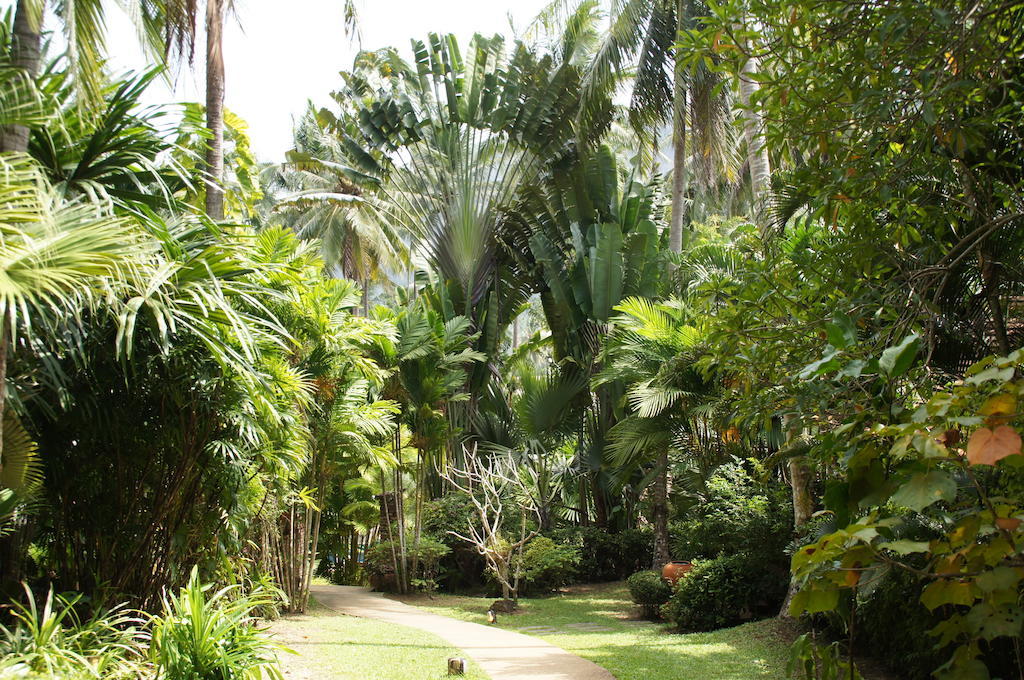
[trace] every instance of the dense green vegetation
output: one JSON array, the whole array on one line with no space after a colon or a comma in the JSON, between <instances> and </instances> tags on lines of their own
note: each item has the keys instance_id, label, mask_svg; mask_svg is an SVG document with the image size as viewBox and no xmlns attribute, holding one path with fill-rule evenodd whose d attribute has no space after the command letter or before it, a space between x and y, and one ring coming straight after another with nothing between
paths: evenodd
<instances>
[{"instance_id":1,"label":"dense green vegetation","mask_svg":"<svg viewBox=\"0 0 1024 680\"><path fill-rule=\"evenodd\" d=\"M242 117L224 109L223 24L233 5L228 0L127 2L153 64L146 72L113 75L104 60L104 2L19 0L0 19L0 585L12 606L0 622L0 676L275 678L275 653L258 618L306 611L313 575L400 592L484 591L500 610L574 584L630 579L636 599L678 632L710 631L765 617L796 618L808 632L794 642L792 671L812 678L854 678L866 652L908 678L1024 678L1024 454L1021 443L1024 349L1024 89L1024 7L1019 2L779 0L553 2L519 39L429 35L411 45L365 50L340 75L330 106L305 112L286 158L257 162ZM741 677L751 658L777 657L756 638L776 624L749 624L707 637L659 637L629 650L624 628L605 655L585 636L566 636L566 646L625 676L672 670L691 641L722 640L700 677ZM205 17L207 102L147 107L144 93L166 69L189 66ZM520 620L570 621L599 602L532 599ZM672 559L693 561L693 570L668 594L651 574Z\"/></svg>"}]
</instances>

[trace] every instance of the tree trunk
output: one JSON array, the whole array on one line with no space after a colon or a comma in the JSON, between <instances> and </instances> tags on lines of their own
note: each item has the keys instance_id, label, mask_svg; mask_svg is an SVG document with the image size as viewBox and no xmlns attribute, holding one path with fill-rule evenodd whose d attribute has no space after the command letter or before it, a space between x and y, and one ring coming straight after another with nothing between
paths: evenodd
<instances>
[{"instance_id":1,"label":"tree trunk","mask_svg":"<svg viewBox=\"0 0 1024 680\"><path fill-rule=\"evenodd\" d=\"M788 463L793 504L794 520L794 531L796 532L810 520L814 510L814 501L811 491L811 484L813 480L813 471L810 467L805 456L795 456L790 458ZM789 588L779 613L779 618L789 618L789 606L792 599L798 590L795 581L791 580Z\"/></svg>"},{"instance_id":2,"label":"tree trunk","mask_svg":"<svg viewBox=\"0 0 1024 680\"><path fill-rule=\"evenodd\" d=\"M223 0L207 0L206 13L207 42L206 65L206 116L207 128L210 133L205 159L206 182L205 209L208 215L215 220L224 219L223 170L223 155L224 133L223 126L225 79L223 53L223 25L224 13Z\"/></svg>"},{"instance_id":3,"label":"tree trunk","mask_svg":"<svg viewBox=\"0 0 1024 680\"><path fill-rule=\"evenodd\" d=\"M607 529L609 523L607 498L603 487L601 483L601 475L600 470L592 470L590 474L591 488L594 504L594 523L598 528Z\"/></svg>"},{"instance_id":4,"label":"tree trunk","mask_svg":"<svg viewBox=\"0 0 1024 680\"><path fill-rule=\"evenodd\" d=\"M658 467L658 473L654 483L653 498L654 551L652 568L659 572L662 566L671 560L669 545L668 520L668 485L669 469L668 450L666 446L659 454L656 463Z\"/></svg>"},{"instance_id":5,"label":"tree trunk","mask_svg":"<svg viewBox=\"0 0 1024 680\"><path fill-rule=\"evenodd\" d=\"M681 83L682 77L677 71L675 91L673 100L673 172L671 199L671 217L669 239L669 248L671 252L678 253L682 252L684 221L686 212L685 195L687 182L686 171L686 137L687 133L685 117L686 101L686 93Z\"/></svg>"},{"instance_id":6,"label":"tree trunk","mask_svg":"<svg viewBox=\"0 0 1024 680\"><path fill-rule=\"evenodd\" d=\"M5 310L5 314L0 322L0 473L2 473L3 467L3 438L2 434L3 416L5 412L6 404L6 386L7 368L10 338L9 310Z\"/></svg>"},{"instance_id":7,"label":"tree trunk","mask_svg":"<svg viewBox=\"0 0 1024 680\"><path fill-rule=\"evenodd\" d=\"M669 247L672 253L680 253L683 245L683 233L686 210L685 203L685 193L687 181L686 172L686 139L687 135L686 118L687 94L683 74L675 56L672 105L673 173L671 200L671 217L669 237ZM677 30L682 30L685 16L685 3L680 0L677 4Z\"/></svg>"},{"instance_id":8,"label":"tree trunk","mask_svg":"<svg viewBox=\"0 0 1024 680\"><path fill-rule=\"evenodd\" d=\"M1001 355L1005 356L1010 354L1011 348L999 293L1000 263L990 254L987 244L979 250L978 255L984 294L989 308L994 340Z\"/></svg>"},{"instance_id":9,"label":"tree trunk","mask_svg":"<svg viewBox=\"0 0 1024 680\"><path fill-rule=\"evenodd\" d=\"M810 490L813 477L812 471L805 456L796 456L789 459L789 470L791 478L792 494L794 509L794 529L798 530L810 520L814 510L814 500Z\"/></svg>"},{"instance_id":10,"label":"tree trunk","mask_svg":"<svg viewBox=\"0 0 1024 680\"><path fill-rule=\"evenodd\" d=\"M19 0L15 16L13 31L12 61L14 66L23 69L29 78L34 80L39 73L41 46L41 16L36 16L29 0ZM0 152L25 152L28 147L30 131L28 127L19 125L11 125L0 130Z\"/></svg>"},{"instance_id":11,"label":"tree trunk","mask_svg":"<svg viewBox=\"0 0 1024 680\"><path fill-rule=\"evenodd\" d=\"M744 129L754 202L752 219L765 232L767 225L767 208L770 189L770 162L764 138L763 120L760 112L751 103L760 85L749 75L757 72L759 65L757 58L752 55L742 66L739 78L739 95L743 109Z\"/></svg>"}]
</instances>

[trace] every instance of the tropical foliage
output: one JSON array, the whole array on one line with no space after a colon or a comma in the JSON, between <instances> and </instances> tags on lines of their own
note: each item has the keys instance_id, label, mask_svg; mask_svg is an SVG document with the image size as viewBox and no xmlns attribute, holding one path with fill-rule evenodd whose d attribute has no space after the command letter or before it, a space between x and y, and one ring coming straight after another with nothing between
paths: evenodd
<instances>
[{"instance_id":1,"label":"tropical foliage","mask_svg":"<svg viewBox=\"0 0 1024 680\"><path fill-rule=\"evenodd\" d=\"M809 629L795 644L792 669L813 678L855 678L864 646L908 656L908 677L983 678L1019 675L1024 614L1024 484L1021 473L1024 201L1021 73L1024 11L1018 2L779 0L552 2L520 38L439 36L359 53L323 110L309 106L294 128L294 148L271 164L256 159L242 115L223 109L226 0L127 2L154 63L143 72L112 76L104 62L104 2L21 0L0 21L0 585L12 602L0 629L0 677L280 677L257 617L306 610L314 575L404 592L460 587L501 594L511 608L521 588L549 591L576 580L629 579L635 601L681 630L706 630L778 613ZM150 107L150 88L170 64L191 64L200 20L206 19L206 102ZM670 594L657 573L668 559L694 560L694 569Z\"/></svg>"}]
</instances>

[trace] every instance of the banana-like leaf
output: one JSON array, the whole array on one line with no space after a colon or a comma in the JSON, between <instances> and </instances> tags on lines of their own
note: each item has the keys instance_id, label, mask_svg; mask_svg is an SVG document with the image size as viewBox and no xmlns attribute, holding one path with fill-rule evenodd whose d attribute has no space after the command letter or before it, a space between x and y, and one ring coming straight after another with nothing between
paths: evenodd
<instances>
[{"instance_id":1,"label":"banana-like leaf","mask_svg":"<svg viewBox=\"0 0 1024 680\"><path fill-rule=\"evenodd\" d=\"M623 276L622 233L618 224L595 225L597 236L595 245L590 248L588 267L589 281L592 304L592 317L601 322L607 322L611 312L621 299L623 288Z\"/></svg>"}]
</instances>

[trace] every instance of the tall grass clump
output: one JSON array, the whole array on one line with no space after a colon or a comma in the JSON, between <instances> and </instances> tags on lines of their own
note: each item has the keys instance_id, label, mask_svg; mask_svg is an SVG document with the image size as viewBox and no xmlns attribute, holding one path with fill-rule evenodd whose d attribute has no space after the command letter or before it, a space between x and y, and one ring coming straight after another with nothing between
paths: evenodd
<instances>
[{"instance_id":1,"label":"tall grass clump","mask_svg":"<svg viewBox=\"0 0 1024 680\"><path fill-rule=\"evenodd\" d=\"M165 595L163 615L153 621L150 658L157 668L157 679L169 680L281 680L282 675L278 666L277 652L282 648L271 641L258 624L256 612L273 605L277 598L273 591L259 586L250 593L243 593L238 585L228 586L213 592L213 586L200 584L197 573L194 569L187 584L175 594Z\"/></svg>"},{"instance_id":2,"label":"tall grass clump","mask_svg":"<svg viewBox=\"0 0 1024 680\"><path fill-rule=\"evenodd\" d=\"M108 609L92 607L92 614L85 618L78 611L87 609L81 595L63 596L49 591L41 607L31 590L26 587L26 602L12 604L12 625L0 625L0 678L45 678L74 679L101 678L114 680L144 677L152 672L145 649L149 638L143 618L123 605Z\"/></svg>"}]
</instances>

